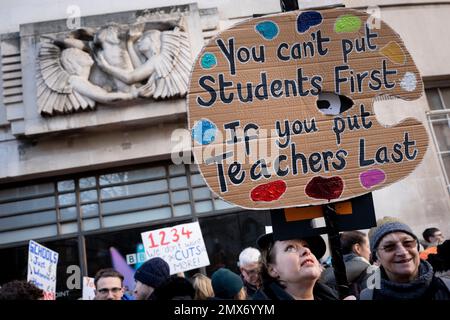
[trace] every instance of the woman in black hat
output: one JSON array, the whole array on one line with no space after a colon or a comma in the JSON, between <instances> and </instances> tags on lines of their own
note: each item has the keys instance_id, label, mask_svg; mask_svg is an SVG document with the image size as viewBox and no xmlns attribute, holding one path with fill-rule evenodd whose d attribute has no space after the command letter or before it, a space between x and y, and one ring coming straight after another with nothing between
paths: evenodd
<instances>
[{"instance_id":1,"label":"woman in black hat","mask_svg":"<svg viewBox=\"0 0 450 320\"><path fill-rule=\"evenodd\" d=\"M257 243L261 251L261 257L263 286L253 297L254 300L338 300L336 292L325 285L318 282L322 271L322 268L318 260L322 257L326 250L325 244L323 240L320 236L315 236L301 239L283 240L274 240L272 233L261 236L258 240Z\"/></svg>"}]
</instances>

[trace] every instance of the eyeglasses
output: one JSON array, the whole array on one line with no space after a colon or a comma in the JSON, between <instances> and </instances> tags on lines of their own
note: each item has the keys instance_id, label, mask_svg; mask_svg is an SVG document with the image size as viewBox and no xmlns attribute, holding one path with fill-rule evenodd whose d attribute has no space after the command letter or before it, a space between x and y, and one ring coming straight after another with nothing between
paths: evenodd
<instances>
[{"instance_id":1,"label":"eyeglasses","mask_svg":"<svg viewBox=\"0 0 450 320\"><path fill-rule=\"evenodd\" d=\"M241 270L244 272L249 276L255 275L259 273L259 269L258 268L254 269L251 269L249 270L241 267Z\"/></svg>"},{"instance_id":2,"label":"eyeglasses","mask_svg":"<svg viewBox=\"0 0 450 320\"><path fill-rule=\"evenodd\" d=\"M402 241L392 243L388 243L388 244L384 246L380 246L378 249L382 250L389 253L394 252L397 248L398 244L401 244L405 249L410 250L417 248L417 240L415 239L405 239Z\"/></svg>"},{"instance_id":3,"label":"eyeglasses","mask_svg":"<svg viewBox=\"0 0 450 320\"><path fill-rule=\"evenodd\" d=\"M108 288L103 288L98 290L99 293L103 295L107 295L110 291L114 294L120 293L119 292L123 289L118 287L114 287L110 289Z\"/></svg>"}]
</instances>

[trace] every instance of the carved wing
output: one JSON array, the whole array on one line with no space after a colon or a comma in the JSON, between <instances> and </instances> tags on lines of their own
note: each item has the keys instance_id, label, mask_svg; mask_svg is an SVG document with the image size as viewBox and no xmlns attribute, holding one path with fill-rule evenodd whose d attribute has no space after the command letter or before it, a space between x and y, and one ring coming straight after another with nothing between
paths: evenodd
<instances>
[{"instance_id":1,"label":"carved wing","mask_svg":"<svg viewBox=\"0 0 450 320\"><path fill-rule=\"evenodd\" d=\"M59 113L71 113L80 110L92 109L95 105L95 101L76 92L71 86L69 81L71 76L63 67L60 60L61 52L61 48L51 42L41 42L41 46L38 59L37 82L37 102L40 114L53 115Z\"/></svg>"},{"instance_id":2,"label":"carved wing","mask_svg":"<svg viewBox=\"0 0 450 320\"><path fill-rule=\"evenodd\" d=\"M142 96L151 96L156 99L159 98L168 98L174 96L184 96L187 92L190 70L192 66L192 61L189 43L186 33L181 31L177 28L171 31L165 31L161 33L161 50L158 62L155 67L155 73L151 75L146 85L140 88Z\"/></svg>"}]
</instances>

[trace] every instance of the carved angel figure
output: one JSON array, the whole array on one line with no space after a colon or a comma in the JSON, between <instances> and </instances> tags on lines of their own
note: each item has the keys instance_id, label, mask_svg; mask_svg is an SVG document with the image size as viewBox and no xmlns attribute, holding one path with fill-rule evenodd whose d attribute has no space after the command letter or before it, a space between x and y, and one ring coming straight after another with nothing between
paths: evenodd
<instances>
[{"instance_id":1,"label":"carved angel figure","mask_svg":"<svg viewBox=\"0 0 450 320\"><path fill-rule=\"evenodd\" d=\"M148 30L144 32L131 28L129 34L127 45L128 51L132 62L134 66L134 70L130 71L119 68L109 63L102 52L97 52L95 58L99 67L107 73L120 80L128 84L132 84L146 80L146 84L139 88L139 93L141 97L163 98L167 98L175 96L184 96L187 92L189 74L192 62L188 39L187 38L185 32L180 31L179 27L175 27L172 31ZM138 38L137 47L140 54L145 58L145 62L140 59L138 52L136 52L134 43Z\"/></svg>"},{"instance_id":2,"label":"carved angel figure","mask_svg":"<svg viewBox=\"0 0 450 320\"><path fill-rule=\"evenodd\" d=\"M120 26L116 24L111 24L101 28L95 34L93 38L93 45L102 55L109 64L115 67L118 67L130 73L133 69L133 65L126 47L122 43L121 39L119 37L121 30ZM113 81L118 91L127 92L131 90L130 86L114 77Z\"/></svg>"},{"instance_id":3,"label":"carved angel figure","mask_svg":"<svg viewBox=\"0 0 450 320\"><path fill-rule=\"evenodd\" d=\"M138 93L135 89L128 93L120 92L109 92L102 88L90 82L89 77L94 62L91 56L86 52L77 47L62 47L53 42L42 42L39 55L37 78L38 98L37 103L41 114L53 115L59 113L70 113L75 111L91 109L94 107L96 102L109 103L119 100L128 100L137 97Z\"/></svg>"}]
</instances>

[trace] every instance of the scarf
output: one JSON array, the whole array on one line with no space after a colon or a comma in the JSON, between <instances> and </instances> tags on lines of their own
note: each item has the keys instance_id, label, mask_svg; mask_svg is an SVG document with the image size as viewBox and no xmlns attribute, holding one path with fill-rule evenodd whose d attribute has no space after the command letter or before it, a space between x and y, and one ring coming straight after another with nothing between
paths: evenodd
<instances>
[{"instance_id":1,"label":"scarf","mask_svg":"<svg viewBox=\"0 0 450 320\"><path fill-rule=\"evenodd\" d=\"M405 300L418 299L422 298L429 287L433 278L433 271L432 267L427 261L421 260L420 262L418 275L417 279L414 280L407 283L399 283L390 281L387 276L383 268L381 266L381 289L377 290L376 294L381 296L383 299L396 300Z\"/></svg>"}]
</instances>

